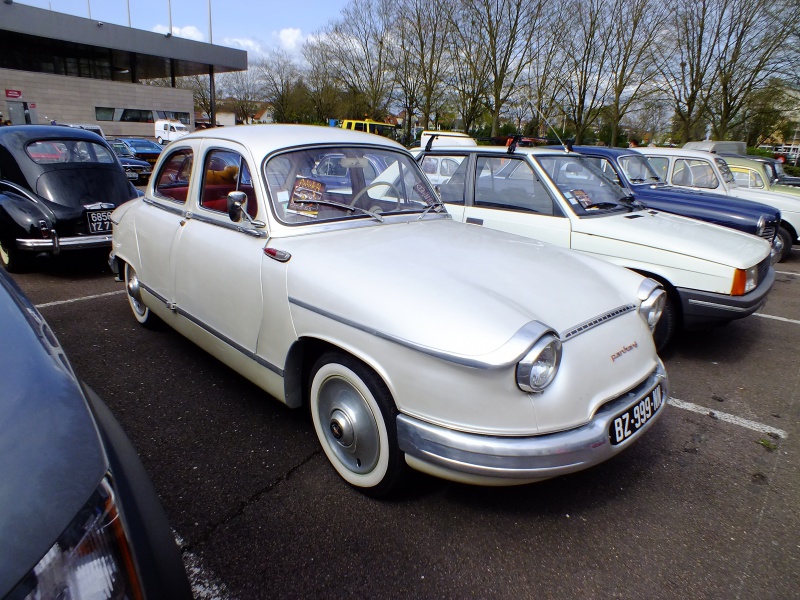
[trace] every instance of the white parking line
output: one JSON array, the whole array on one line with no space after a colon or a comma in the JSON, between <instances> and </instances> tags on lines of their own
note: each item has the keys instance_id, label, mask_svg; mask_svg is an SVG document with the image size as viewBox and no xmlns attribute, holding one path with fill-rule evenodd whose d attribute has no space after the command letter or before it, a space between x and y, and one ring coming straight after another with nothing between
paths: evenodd
<instances>
[{"instance_id":1,"label":"white parking line","mask_svg":"<svg viewBox=\"0 0 800 600\"><path fill-rule=\"evenodd\" d=\"M776 269L775 273L777 274L793 276L800 276L800 273L791 272L781 271L777 271Z\"/></svg>"},{"instance_id":2,"label":"white parking line","mask_svg":"<svg viewBox=\"0 0 800 600\"><path fill-rule=\"evenodd\" d=\"M193 553L183 549L183 539L173 530L176 541L181 549L183 560L191 586L194 598L197 600L227 600L229 597L225 584L219 581L215 575L204 569L198 557Z\"/></svg>"},{"instance_id":3,"label":"white parking line","mask_svg":"<svg viewBox=\"0 0 800 600\"><path fill-rule=\"evenodd\" d=\"M668 398L668 404L689 411L714 417L714 418L759 432L767 434L771 434L783 439L787 439L788 435L785 431L760 423L742 418L688 402L683 401L673 397Z\"/></svg>"},{"instance_id":4,"label":"white parking line","mask_svg":"<svg viewBox=\"0 0 800 600\"><path fill-rule=\"evenodd\" d=\"M800 320L790 319L782 317L777 316L758 313L754 313L754 316L785 322L796 324L800 325Z\"/></svg>"},{"instance_id":5,"label":"white parking line","mask_svg":"<svg viewBox=\"0 0 800 600\"><path fill-rule=\"evenodd\" d=\"M66 300L49 302L36 305L37 309L45 308L53 306L66 304L105 297L126 293L124 289L111 292L75 298Z\"/></svg>"}]
</instances>

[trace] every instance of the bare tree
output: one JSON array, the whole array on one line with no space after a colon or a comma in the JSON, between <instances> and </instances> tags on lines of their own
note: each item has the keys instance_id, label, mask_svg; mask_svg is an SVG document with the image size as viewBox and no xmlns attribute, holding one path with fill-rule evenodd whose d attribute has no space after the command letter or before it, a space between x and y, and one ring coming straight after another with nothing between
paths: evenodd
<instances>
[{"instance_id":1,"label":"bare tree","mask_svg":"<svg viewBox=\"0 0 800 600\"><path fill-rule=\"evenodd\" d=\"M264 100L272 104L273 112L273 119L277 122L291 122L296 120L295 115L299 112L298 107L294 105L296 97L295 90L300 78L300 71L293 58L285 50L273 49L257 63L255 68L261 81Z\"/></svg>"},{"instance_id":2,"label":"bare tree","mask_svg":"<svg viewBox=\"0 0 800 600\"><path fill-rule=\"evenodd\" d=\"M566 106L565 111L569 116L575 128L575 141L580 144L589 129L597 118L611 88L611 80L608 69L610 46L617 42L611 38L612 26L605 12L606 4L605 0L571 0L563 5L568 19L565 29L570 32L570 43L565 53L566 75L562 89Z\"/></svg>"},{"instance_id":3,"label":"bare tree","mask_svg":"<svg viewBox=\"0 0 800 600\"><path fill-rule=\"evenodd\" d=\"M707 108L712 124L712 131L715 139L726 139L730 130L740 124L746 115L744 110L752 94L763 88L769 80L781 70L782 49L797 22L799 11L795 0L729 0L724 7L721 32L718 43L712 92L708 98Z\"/></svg>"},{"instance_id":4,"label":"bare tree","mask_svg":"<svg viewBox=\"0 0 800 600\"><path fill-rule=\"evenodd\" d=\"M304 70L305 87L314 115L313 122L325 122L337 116L336 110L341 100L342 95L335 78L329 70L325 46L315 37L306 42L303 47L303 55L308 66Z\"/></svg>"},{"instance_id":5,"label":"bare tree","mask_svg":"<svg viewBox=\"0 0 800 600\"><path fill-rule=\"evenodd\" d=\"M253 67L245 71L238 71L222 74L219 79L220 87L234 111L237 122L246 123L250 122L264 100L263 88L259 75Z\"/></svg>"},{"instance_id":6,"label":"bare tree","mask_svg":"<svg viewBox=\"0 0 800 600\"><path fill-rule=\"evenodd\" d=\"M611 132L611 145L617 145L619 128L621 122L634 103L641 100L643 92L653 90L650 86L657 75L651 49L667 17L666 4L648 0L614 0L607 18L611 21L610 38L615 41L609 45L607 60L607 69L612 78L609 99L606 106L610 118Z\"/></svg>"},{"instance_id":7,"label":"bare tree","mask_svg":"<svg viewBox=\"0 0 800 600\"><path fill-rule=\"evenodd\" d=\"M353 97L363 99L365 113L372 118L383 118L388 108L394 75L389 68L389 47L385 42L393 24L392 0L352 0L341 12L341 18L324 29L320 41L328 57L328 65L344 89ZM360 113L349 116L361 117Z\"/></svg>"}]
</instances>

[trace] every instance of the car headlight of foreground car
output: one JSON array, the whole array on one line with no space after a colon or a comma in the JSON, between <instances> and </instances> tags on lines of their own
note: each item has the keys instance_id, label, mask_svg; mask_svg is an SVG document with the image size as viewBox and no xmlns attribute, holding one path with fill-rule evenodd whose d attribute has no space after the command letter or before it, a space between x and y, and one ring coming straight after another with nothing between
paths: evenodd
<instances>
[{"instance_id":1,"label":"car headlight of foreground car","mask_svg":"<svg viewBox=\"0 0 800 600\"><path fill-rule=\"evenodd\" d=\"M651 332L653 332L662 314L667 299L666 293L659 283L651 279L645 279L639 287L638 297L641 302L638 311L648 326Z\"/></svg>"},{"instance_id":2,"label":"car headlight of foreground car","mask_svg":"<svg viewBox=\"0 0 800 600\"><path fill-rule=\"evenodd\" d=\"M743 269L736 269L733 280L731 295L738 296L746 294L756 288L758 281L758 276L759 266L755 265L745 270Z\"/></svg>"},{"instance_id":3,"label":"car headlight of foreground car","mask_svg":"<svg viewBox=\"0 0 800 600\"><path fill-rule=\"evenodd\" d=\"M39 562L20 583L10 597L22 599L47 598L91 598L95 599L118 598L144 598L114 492L110 482L110 476L106 476L87 502L56 542Z\"/></svg>"},{"instance_id":4,"label":"car headlight of foreground car","mask_svg":"<svg viewBox=\"0 0 800 600\"><path fill-rule=\"evenodd\" d=\"M534 393L540 393L552 383L558 371L562 352L562 344L556 335L549 333L540 338L517 365L516 372L517 385L524 391Z\"/></svg>"}]
</instances>

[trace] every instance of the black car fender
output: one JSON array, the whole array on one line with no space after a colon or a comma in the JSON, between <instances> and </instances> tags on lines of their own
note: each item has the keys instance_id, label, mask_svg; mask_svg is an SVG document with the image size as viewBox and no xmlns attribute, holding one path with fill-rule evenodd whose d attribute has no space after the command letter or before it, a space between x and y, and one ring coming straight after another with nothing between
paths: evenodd
<instances>
[{"instance_id":1,"label":"black car fender","mask_svg":"<svg viewBox=\"0 0 800 600\"><path fill-rule=\"evenodd\" d=\"M44 221L47 229L51 228L55 220L53 213L44 203L32 199L26 194L21 194L8 191L0 191L0 235L4 238L14 238L22 236L29 236L38 232L40 228L40 222Z\"/></svg>"},{"instance_id":2,"label":"black car fender","mask_svg":"<svg viewBox=\"0 0 800 600\"><path fill-rule=\"evenodd\" d=\"M82 384L90 408L95 418L107 455L115 489L119 495L121 508L136 555L140 574L146 590L159 590L159 596L148 595L148 600L155 598L188 600L193 597L181 556L168 519L161 505L156 491L136 451L111 411L92 389Z\"/></svg>"}]
</instances>

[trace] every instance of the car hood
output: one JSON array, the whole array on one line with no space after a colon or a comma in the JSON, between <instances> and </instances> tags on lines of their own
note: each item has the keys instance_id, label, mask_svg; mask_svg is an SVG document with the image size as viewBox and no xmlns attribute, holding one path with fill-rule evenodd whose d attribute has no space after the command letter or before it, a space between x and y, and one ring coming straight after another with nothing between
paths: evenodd
<instances>
[{"instance_id":1,"label":"car hood","mask_svg":"<svg viewBox=\"0 0 800 600\"><path fill-rule=\"evenodd\" d=\"M666 252L672 255L682 255L740 269L749 268L770 255L770 246L768 242L758 237L731 229L664 212L652 210L640 210L631 213L611 215L601 218L584 218L573 222L573 249L594 253L592 238L602 238L616 240L620 243L614 248L620 252L616 255L636 260L642 248L649 248ZM630 255L625 255L626 249Z\"/></svg>"},{"instance_id":2,"label":"car hood","mask_svg":"<svg viewBox=\"0 0 800 600\"><path fill-rule=\"evenodd\" d=\"M45 554L90 497L107 470L107 462L94 421L82 392L65 357L52 332L33 307L21 297L18 289L8 278L0 276L0 362L3 366L0 399L0 533L3 557L0 561L0 596L4 596Z\"/></svg>"},{"instance_id":3,"label":"car hood","mask_svg":"<svg viewBox=\"0 0 800 600\"><path fill-rule=\"evenodd\" d=\"M34 188L34 192L52 203L75 208L100 203L118 205L130 199L132 194L128 179L123 170L117 165L102 165L94 163L88 166L81 166L70 165L46 171L37 178Z\"/></svg>"},{"instance_id":4,"label":"car hood","mask_svg":"<svg viewBox=\"0 0 800 600\"><path fill-rule=\"evenodd\" d=\"M426 347L468 356L478 356L499 348L527 323L536 320L560 333L622 305L634 303L641 276L610 264L538 241L475 226L457 223L448 219L383 225L281 240L275 245L292 253L288 274L288 293L295 305L312 306L337 318Z\"/></svg>"},{"instance_id":5,"label":"car hood","mask_svg":"<svg viewBox=\"0 0 800 600\"><path fill-rule=\"evenodd\" d=\"M678 188L666 185L634 184L631 187L637 199L652 207L652 202L665 201L670 203L670 205L658 205L657 209L668 210L671 205L680 205L675 208L686 207L695 207L699 214L703 214L708 211L711 215L722 211L724 216L730 216L732 221L738 217L743 217L757 221L761 215L770 216L774 221L779 219L779 211L773 207L761 203L728 196ZM694 213L686 216L695 217Z\"/></svg>"}]
</instances>

